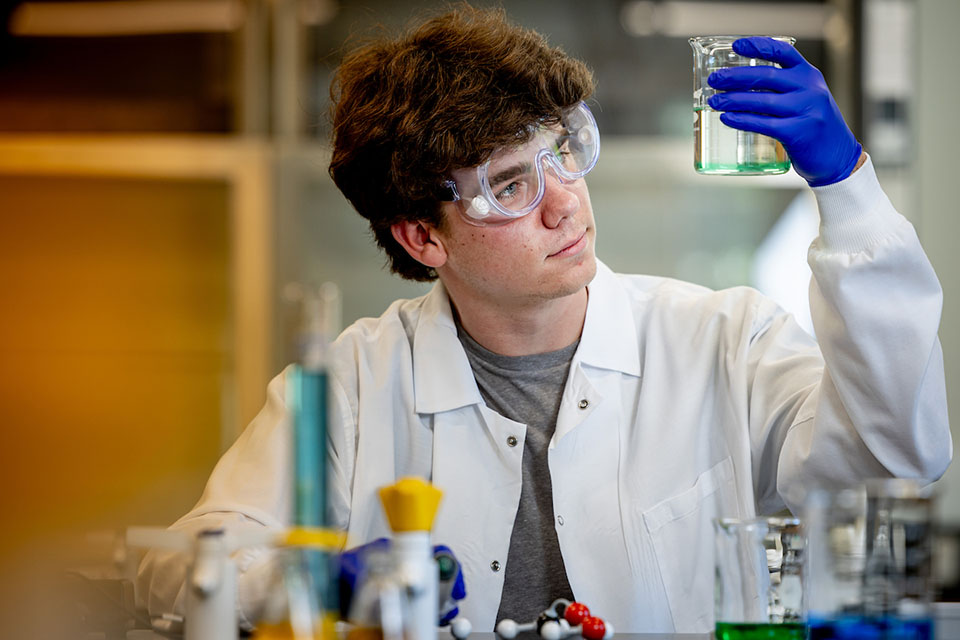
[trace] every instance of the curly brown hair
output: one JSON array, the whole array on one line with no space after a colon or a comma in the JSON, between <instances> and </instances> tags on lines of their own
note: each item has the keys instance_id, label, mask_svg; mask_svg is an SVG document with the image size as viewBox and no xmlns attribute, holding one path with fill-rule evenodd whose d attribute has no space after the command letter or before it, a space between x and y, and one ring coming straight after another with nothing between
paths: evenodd
<instances>
[{"instance_id":1,"label":"curly brown hair","mask_svg":"<svg viewBox=\"0 0 960 640\"><path fill-rule=\"evenodd\" d=\"M387 254L392 271L407 279L425 281L436 280L437 272L413 259L393 237L390 226L401 221L422 221L443 229L444 222L437 189L451 170L481 164L496 148L525 139L530 123L540 120L558 120L564 110L591 96L594 85L591 71L581 62L548 45L542 35L509 23L502 9L480 10L463 4L412 29L399 37L374 40L345 55L331 83L333 128L330 176L355 209L368 220L377 243Z\"/></svg>"}]
</instances>

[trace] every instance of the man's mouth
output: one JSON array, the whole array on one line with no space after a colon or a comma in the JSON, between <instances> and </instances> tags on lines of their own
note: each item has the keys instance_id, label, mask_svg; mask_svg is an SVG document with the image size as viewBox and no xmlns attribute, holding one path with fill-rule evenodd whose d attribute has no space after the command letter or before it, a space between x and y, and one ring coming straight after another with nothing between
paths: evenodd
<instances>
[{"instance_id":1,"label":"man's mouth","mask_svg":"<svg viewBox=\"0 0 960 640\"><path fill-rule=\"evenodd\" d=\"M587 233L585 229L583 233L555 253L549 255L548 257L559 257L576 254L584 248L586 244L586 237Z\"/></svg>"}]
</instances>

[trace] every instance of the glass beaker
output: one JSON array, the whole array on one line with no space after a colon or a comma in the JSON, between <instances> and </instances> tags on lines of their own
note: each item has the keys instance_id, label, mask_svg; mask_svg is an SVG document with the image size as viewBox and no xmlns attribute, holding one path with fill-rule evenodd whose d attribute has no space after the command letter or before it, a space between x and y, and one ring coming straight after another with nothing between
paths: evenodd
<instances>
[{"instance_id":1,"label":"glass beaker","mask_svg":"<svg viewBox=\"0 0 960 640\"><path fill-rule=\"evenodd\" d=\"M325 634L323 610L326 604L319 601L317 585L315 584L312 557L316 550L293 547L278 549L276 561L273 565L265 600L262 619L257 621L253 640L312 640L332 638L331 634Z\"/></svg>"},{"instance_id":2,"label":"glass beaker","mask_svg":"<svg viewBox=\"0 0 960 640\"><path fill-rule=\"evenodd\" d=\"M733 51L732 43L743 36L701 36L688 39L693 51L694 90L693 94L695 143L694 154L694 166L697 173L720 175L771 175L784 173L790 169L790 161L784 148L780 142L766 135L734 129L723 124L720 119L721 112L713 110L707 103L708 98L716 93L707 80L711 72L724 68L743 66L780 66L768 60L743 57ZM796 38L785 36L773 36L778 40L794 44Z\"/></svg>"},{"instance_id":3,"label":"glass beaker","mask_svg":"<svg viewBox=\"0 0 960 640\"><path fill-rule=\"evenodd\" d=\"M808 588L807 597L811 640L851 640L865 638L884 640L933 640L933 587L932 564L933 532L933 501L929 492L920 482L912 480L885 479L867 482L865 489L832 492L816 491L808 498L805 517L809 534Z\"/></svg>"},{"instance_id":4,"label":"glass beaker","mask_svg":"<svg viewBox=\"0 0 960 640\"><path fill-rule=\"evenodd\" d=\"M719 519L714 521L716 549L715 568L715 637L719 640L752 640L762 638L786 640L805 640L803 595L805 538L799 520L791 518L762 518L746 519Z\"/></svg>"}]
</instances>

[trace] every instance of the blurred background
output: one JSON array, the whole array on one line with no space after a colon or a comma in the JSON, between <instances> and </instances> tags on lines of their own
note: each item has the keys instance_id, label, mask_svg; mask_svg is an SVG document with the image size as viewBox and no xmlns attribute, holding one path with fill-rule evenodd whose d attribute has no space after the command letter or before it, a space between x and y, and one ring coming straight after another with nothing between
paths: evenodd
<instances>
[{"instance_id":1,"label":"blurred background","mask_svg":"<svg viewBox=\"0 0 960 640\"><path fill-rule=\"evenodd\" d=\"M392 31L442 7L443 3L387 0L116 0L69 2L5 2L0 9L0 313L0 423L3 428L0 575L23 576L55 557L131 572L132 561L116 549L117 534L128 524L169 524L194 504L214 463L263 404L266 382L290 360L294 313L281 294L286 283L335 281L343 291L343 322L380 313L394 298L418 295L427 288L390 276L361 218L353 212L327 176L329 79L345 47L378 27ZM796 174L758 178L703 177L693 173L692 56L687 37L718 33L794 35L801 53L822 70L854 133L863 141L894 204L915 224L946 289L942 328L951 408L960 407L960 221L952 184L960 130L952 105L960 103L953 47L960 9L956 0L528 0L500 2L515 21L537 30L594 69L598 87L592 105L605 141L600 163L588 179L599 228L598 255L615 270L673 276L717 288L745 284L763 289L808 324L806 250L818 223L810 191ZM956 464L940 484L942 521L960 524L960 480Z\"/></svg>"}]
</instances>

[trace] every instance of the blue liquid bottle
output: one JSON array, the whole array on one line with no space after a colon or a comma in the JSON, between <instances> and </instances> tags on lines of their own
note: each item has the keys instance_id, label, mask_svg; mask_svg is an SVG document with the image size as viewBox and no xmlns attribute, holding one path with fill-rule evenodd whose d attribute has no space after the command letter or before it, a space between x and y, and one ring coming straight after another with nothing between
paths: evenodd
<instances>
[{"instance_id":1,"label":"blue liquid bottle","mask_svg":"<svg viewBox=\"0 0 960 640\"><path fill-rule=\"evenodd\" d=\"M905 479L868 480L859 490L815 491L808 496L806 516L809 540L807 593L809 640L933 640L933 496L925 482Z\"/></svg>"},{"instance_id":2,"label":"blue liquid bottle","mask_svg":"<svg viewBox=\"0 0 960 640\"><path fill-rule=\"evenodd\" d=\"M934 640L934 627L932 619L915 619L889 615L885 616L847 615L828 620L809 620L809 640Z\"/></svg>"}]
</instances>

